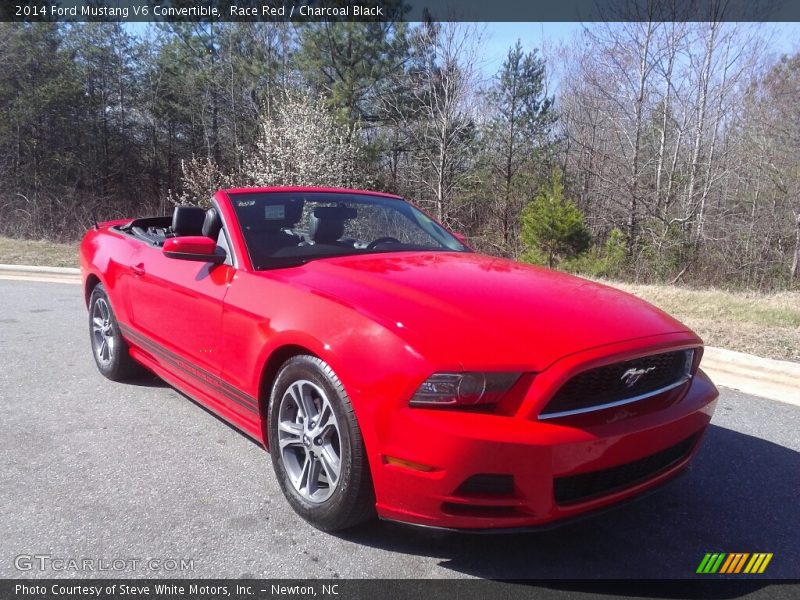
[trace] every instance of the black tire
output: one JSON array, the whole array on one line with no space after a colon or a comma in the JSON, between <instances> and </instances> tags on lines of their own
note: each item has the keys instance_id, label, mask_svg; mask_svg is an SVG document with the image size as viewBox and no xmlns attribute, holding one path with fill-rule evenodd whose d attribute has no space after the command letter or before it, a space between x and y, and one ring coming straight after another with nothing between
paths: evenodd
<instances>
[{"instance_id":1,"label":"black tire","mask_svg":"<svg viewBox=\"0 0 800 600\"><path fill-rule=\"evenodd\" d=\"M341 382L329 365L320 359L309 355L300 355L290 359L281 367L272 389L268 413L269 446L273 465L279 485L293 509L310 524L323 531L336 531L353 527L375 517L375 499L371 475L362 436L350 400ZM330 424L326 432L310 440L301 413L290 390L291 385L295 391L305 389L309 394L298 393L313 403L312 408L318 409L319 420ZM294 470L295 480L302 480L302 473L314 473L316 459L318 478L313 476L320 500L310 500L309 486L297 488L289 472ZM338 472L334 485L328 484L331 462L324 453L338 449ZM299 428L297 433L279 429L280 418L289 424L293 413L295 421L291 424ZM336 423L331 423L324 408L323 404L330 407ZM338 445L334 443L333 430L338 438ZM304 460L311 462L307 472ZM281 439L287 446L286 450L281 448ZM309 425L314 425L313 419L309 419ZM315 459L312 452L319 452ZM301 444L293 441L302 439Z\"/></svg>"},{"instance_id":2,"label":"black tire","mask_svg":"<svg viewBox=\"0 0 800 600\"><path fill-rule=\"evenodd\" d=\"M145 370L130 357L128 346L122 336L108 296L102 284L97 284L92 291L89 303L89 330L92 353L99 371L110 380L120 382L141 375ZM94 319L102 318L104 323L100 331L98 331L99 324ZM105 341L105 349L109 352L103 351L103 341Z\"/></svg>"}]
</instances>

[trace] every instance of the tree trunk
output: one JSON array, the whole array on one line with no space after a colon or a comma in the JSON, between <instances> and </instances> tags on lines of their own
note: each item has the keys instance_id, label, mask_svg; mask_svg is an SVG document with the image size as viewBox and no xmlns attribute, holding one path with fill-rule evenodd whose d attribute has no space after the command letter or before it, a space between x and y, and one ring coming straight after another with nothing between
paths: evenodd
<instances>
[{"instance_id":1,"label":"tree trunk","mask_svg":"<svg viewBox=\"0 0 800 600\"><path fill-rule=\"evenodd\" d=\"M795 235L795 247L793 260L790 274L792 279L800 278L800 212L798 212L796 216Z\"/></svg>"},{"instance_id":2,"label":"tree trunk","mask_svg":"<svg viewBox=\"0 0 800 600\"><path fill-rule=\"evenodd\" d=\"M657 158L655 191L656 209L657 214L661 217L662 201L662 180L665 160L668 120L670 108L671 94L673 83L672 78L677 46L674 35L676 24L673 22L671 33L668 39L669 45L667 67L664 78L663 106Z\"/></svg>"},{"instance_id":3,"label":"tree trunk","mask_svg":"<svg viewBox=\"0 0 800 600\"><path fill-rule=\"evenodd\" d=\"M699 83L697 116L695 138L692 154L688 186L686 197L686 217L690 216L694 213L693 200L695 190L702 144L703 132L705 128L708 89L712 59L715 45L715 40L719 25L717 22L711 24L706 44L704 60Z\"/></svg>"},{"instance_id":4,"label":"tree trunk","mask_svg":"<svg viewBox=\"0 0 800 600\"><path fill-rule=\"evenodd\" d=\"M630 199L628 208L627 237L627 255L631 257L638 240L638 204L641 144L642 137L645 94L649 67L649 50L653 32L653 21L648 21L640 63L637 96L634 108L635 116L635 130L630 191Z\"/></svg>"}]
</instances>

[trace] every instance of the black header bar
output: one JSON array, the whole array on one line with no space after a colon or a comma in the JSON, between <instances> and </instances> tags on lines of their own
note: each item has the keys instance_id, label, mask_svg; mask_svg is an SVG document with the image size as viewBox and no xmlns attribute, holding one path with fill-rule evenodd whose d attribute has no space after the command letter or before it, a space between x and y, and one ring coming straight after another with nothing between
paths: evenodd
<instances>
[{"instance_id":1,"label":"black header bar","mask_svg":"<svg viewBox=\"0 0 800 600\"><path fill-rule=\"evenodd\" d=\"M335 579L287 580L176 579L170 580L94 579L0 580L0 597L4 600L131 600L269 600L280 599L303 600L450 600L570 600L577 597L583 600L609 600L620 598L698 599L702 598L764 600L782 600L797 597L798 581L780 581L751 578L747 579L708 579L645 581L630 580L566 581L552 580L530 581L454 580L349 580Z\"/></svg>"},{"instance_id":2,"label":"black header bar","mask_svg":"<svg viewBox=\"0 0 800 600\"><path fill-rule=\"evenodd\" d=\"M0 22L220 22L292 22L297 23L327 21L359 22L370 21L402 21L547 22L660 21L733 21L800 22L800 1L795 0L449 0L316 0L3 0L0 4Z\"/></svg>"}]
</instances>

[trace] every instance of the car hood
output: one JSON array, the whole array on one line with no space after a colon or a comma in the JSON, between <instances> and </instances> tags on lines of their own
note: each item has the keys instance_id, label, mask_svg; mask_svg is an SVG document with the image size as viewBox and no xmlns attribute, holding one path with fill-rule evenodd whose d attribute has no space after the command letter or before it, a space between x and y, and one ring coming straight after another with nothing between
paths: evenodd
<instances>
[{"instance_id":1,"label":"car hood","mask_svg":"<svg viewBox=\"0 0 800 600\"><path fill-rule=\"evenodd\" d=\"M351 307L388 327L405 340L413 350L441 365L456 362L468 366L484 365L488 368L522 367L528 370L542 370L559 358L578 351L635 338L689 331L686 327L655 307L633 296L613 288L561 273L504 259L471 253L432 252L420 253L408 252L314 260L298 268L281 271L287 282Z\"/></svg>"}]
</instances>

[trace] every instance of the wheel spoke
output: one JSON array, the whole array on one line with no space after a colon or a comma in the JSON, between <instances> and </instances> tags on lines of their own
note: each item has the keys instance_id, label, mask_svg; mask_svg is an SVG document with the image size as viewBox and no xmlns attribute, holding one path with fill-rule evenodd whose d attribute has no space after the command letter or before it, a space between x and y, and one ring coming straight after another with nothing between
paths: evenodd
<instances>
[{"instance_id":1,"label":"wheel spoke","mask_svg":"<svg viewBox=\"0 0 800 600\"><path fill-rule=\"evenodd\" d=\"M279 446L281 450L299 448L303 448L302 440L295 438L283 438L279 440Z\"/></svg>"},{"instance_id":2,"label":"wheel spoke","mask_svg":"<svg viewBox=\"0 0 800 600\"><path fill-rule=\"evenodd\" d=\"M331 429L335 430L337 426L336 419L329 402L325 399L318 423L316 425L317 435L324 435L331 433Z\"/></svg>"},{"instance_id":3,"label":"wheel spoke","mask_svg":"<svg viewBox=\"0 0 800 600\"><path fill-rule=\"evenodd\" d=\"M306 453L304 462L302 466L301 471L296 480L292 481L298 491L305 492L307 493L308 483L311 466L311 461L310 456Z\"/></svg>"},{"instance_id":4,"label":"wheel spoke","mask_svg":"<svg viewBox=\"0 0 800 600\"><path fill-rule=\"evenodd\" d=\"M312 456L309 461L310 463L308 480L307 491L308 495L313 498L320 489L319 480L322 469L320 460Z\"/></svg>"},{"instance_id":5,"label":"wheel spoke","mask_svg":"<svg viewBox=\"0 0 800 600\"><path fill-rule=\"evenodd\" d=\"M299 383L292 383L287 390L287 393L291 398L302 414L302 406L300 398L299 387Z\"/></svg>"},{"instance_id":6,"label":"wheel spoke","mask_svg":"<svg viewBox=\"0 0 800 600\"><path fill-rule=\"evenodd\" d=\"M303 429L301 424L286 421L282 421L277 425L280 431L294 436L299 439L301 437Z\"/></svg>"},{"instance_id":7,"label":"wheel spoke","mask_svg":"<svg viewBox=\"0 0 800 600\"><path fill-rule=\"evenodd\" d=\"M278 426L280 434L279 437L279 447L282 449L289 447L303 446L301 436L302 438L302 427L301 425L284 421L281 421Z\"/></svg>"},{"instance_id":8,"label":"wheel spoke","mask_svg":"<svg viewBox=\"0 0 800 600\"><path fill-rule=\"evenodd\" d=\"M94 317L93 320L94 328L97 330L102 330L104 327L104 322L102 318L98 317Z\"/></svg>"},{"instance_id":9,"label":"wheel spoke","mask_svg":"<svg viewBox=\"0 0 800 600\"><path fill-rule=\"evenodd\" d=\"M332 461L327 449L323 449L319 457L319 461L324 471L330 486L334 487L339 477L340 471L340 465L338 459Z\"/></svg>"},{"instance_id":10,"label":"wheel spoke","mask_svg":"<svg viewBox=\"0 0 800 600\"><path fill-rule=\"evenodd\" d=\"M300 382L295 382L289 387L287 391L295 405L299 413L303 418L306 423L312 416L308 413L308 409L304 401L302 387Z\"/></svg>"},{"instance_id":11,"label":"wheel spoke","mask_svg":"<svg viewBox=\"0 0 800 600\"><path fill-rule=\"evenodd\" d=\"M316 420L317 414L316 408L310 394L309 386L304 386L300 384L295 384L298 386L300 402L302 406L303 413L306 419L306 423L310 423L312 420Z\"/></svg>"}]
</instances>

